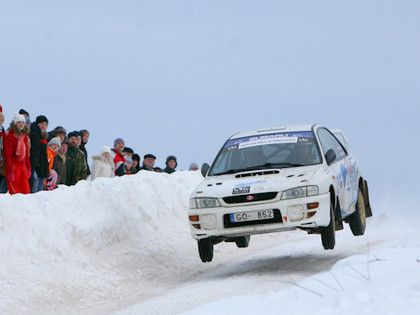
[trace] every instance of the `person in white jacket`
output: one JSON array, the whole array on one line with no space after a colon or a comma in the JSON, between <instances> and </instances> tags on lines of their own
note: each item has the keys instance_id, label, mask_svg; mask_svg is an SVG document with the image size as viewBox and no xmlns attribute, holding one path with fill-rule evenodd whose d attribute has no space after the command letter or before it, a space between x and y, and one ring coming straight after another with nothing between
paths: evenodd
<instances>
[{"instance_id":1,"label":"person in white jacket","mask_svg":"<svg viewBox=\"0 0 420 315\"><path fill-rule=\"evenodd\" d=\"M114 175L114 164L110 157L111 151L109 147L108 146L104 146L101 150L101 155L98 155L92 156L92 161L93 159L91 170L91 179L93 180L99 177L113 177Z\"/></svg>"}]
</instances>

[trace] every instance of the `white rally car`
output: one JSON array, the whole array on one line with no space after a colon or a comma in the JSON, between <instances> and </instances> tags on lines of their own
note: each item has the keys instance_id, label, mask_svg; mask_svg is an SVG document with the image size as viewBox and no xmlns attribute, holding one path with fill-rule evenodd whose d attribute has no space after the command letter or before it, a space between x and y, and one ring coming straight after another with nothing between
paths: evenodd
<instances>
[{"instance_id":1,"label":"white rally car","mask_svg":"<svg viewBox=\"0 0 420 315\"><path fill-rule=\"evenodd\" d=\"M366 218L372 215L370 207L367 182L363 177L356 158L347 151L348 140L340 130L331 131L317 124L271 128L239 133L228 139L221 149L211 167L203 172L205 177L192 194L190 200L189 221L193 238L197 240L200 258L204 263L213 259L213 246L222 241L235 242L238 247L248 247L250 235L298 229L321 235L322 244L325 249L333 249L335 245L335 231L343 229L343 222L349 223L353 235L364 235ZM340 134L344 145L337 139L336 134Z\"/></svg>"}]
</instances>

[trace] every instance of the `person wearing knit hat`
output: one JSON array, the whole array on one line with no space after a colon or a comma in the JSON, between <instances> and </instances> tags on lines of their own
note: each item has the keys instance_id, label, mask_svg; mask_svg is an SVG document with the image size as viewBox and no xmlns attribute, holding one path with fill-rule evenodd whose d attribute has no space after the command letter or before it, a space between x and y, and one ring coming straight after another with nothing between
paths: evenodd
<instances>
[{"instance_id":1,"label":"person wearing knit hat","mask_svg":"<svg viewBox=\"0 0 420 315\"><path fill-rule=\"evenodd\" d=\"M48 143L48 147L51 147L54 152L57 152L61 147L61 139L59 137L55 137L51 139ZM53 146L55 145L56 147Z\"/></svg>"},{"instance_id":2,"label":"person wearing knit hat","mask_svg":"<svg viewBox=\"0 0 420 315\"><path fill-rule=\"evenodd\" d=\"M144 157L142 167L139 169L143 170L152 171L156 171L154 167L155 162L156 158L153 154L146 154Z\"/></svg>"},{"instance_id":3,"label":"person wearing knit hat","mask_svg":"<svg viewBox=\"0 0 420 315\"><path fill-rule=\"evenodd\" d=\"M31 123L30 130L31 128L30 135L31 144L30 151L30 158L32 170L32 175L30 180L31 188L31 192L35 193L44 189L44 184L45 180L50 174L48 165L47 150L47 135L46 131L48 126L48 119L43 115L41 115L36 118L36 121Z\"/></svg>"},{"instance_id":4,"label":"person wearing knit hat","mask_svg":"<svg viewBox=\"0 0 420 315\"><path fill-rule=\"evenodd\" d=\"M127 166L126 161L122 153L123 150L125 146L124 140L122 138L118 138L114 140L114 147L111 151L111 157L114 163L114 171L116 176L122 176L126 174L127 174Z\"/></svg>"},{"instance_id":5,"label":"person wearing knit hat","mask_svg":"<svg viewBox=\"0 0 420 315\"><path fill-rule=\"evenodd\" d=\"M190 164L189 169L191 171L197 171L199 168L197 163L194 162Z\"/></svg>"},{"instance_id":6,"label":"person wearing knit hat","mask_svg":"<svg viewBox=\"0 0 420 315\"><path fill-rule=\"evenodd\" d=\"M176 171L175 169L177 166L177 160L175 156L171 155L172 156L168 156L166 160L166 168L162 171L169 174L170 174Z\"/></svg>"},{"instance_id":7,"label":"person wearing knit hat","mask_svg":"<svg viewBox=\"0 0 420 315\"><path fill-rule=\"evenodd\" d=\"M24 116L18 113L15 113L13 120L13 121L16 125L19 121L20 122L26 123L26 120Z\"/></svg>"},{"instance_id":8,"label":"person wearing knit hat","mask_svg":"<svg viewBox=\"0 0 420 315\"><path fill-rule=\"evenodd\" d=\"M103 146L101 149L101 154L99 155L92 156L91 181L95 180L96 178L103 177L113 177L114 175L114 165L113 161L111 157L111 149L107 146Z\"/></svg>"},{"instance_id":9,"label":"person wearing knit hat","mask_svg":"<svg viewBox=\"0 0 420 315\"><path fill-rule=\"evenodd\" d=\"M107 153L111 154L111 149L107 146L103 146L101 149L101 154Z\"/></svg>"},{"instance_id":10,"label":"person wearing knit hat","mask_svg":"<svg viewBox=\"0 0 420 315\"><path fill-rule=\"evenodd\" d=\"M122 138L118 138L114 140L114 147L118 144L126 145L125 144L125 143L123 139Z\"/></svg>"},{"instance_id":11,"label":"person wearing knit hat","mask_svg":"<svg viewBox=\"0 0 420 315\"><path fill-rule=\"evenodd\" d=\"M44 123L46 123L48 125L49 122L48 121L47 117L43 115L39 115L38 117L37 115L36 122L37 124Z\"/></svg>"},{"instance_id":12,"label":"person wearing knit hat","mask_svg":"<svg viewBox=\"0 0 420 315\"><path fill-rule=\"evenodd\" d=\"M16 113L10 125L10 128L4 140L4 144L5 172L5 177L6 175L8 189L10 194L14 194L19 193L26 194L30 193L29 181L28 180L31 175L31 165L29 155L29 137L28 139L29 128L25 123L25 116Z\"/></svg>"},{"instance_id":13,"label":"person wearing knit hat","mask_svg":"<svg viewBox=\"0 0 420 315\"><path fill-rule=\"evenodd\" d=\"M54 161L56 156L57 156L58 152L61 147L61 139L58 137L54 137L48 142L47 151L47 156L49 172L49 176L48 177L45 181L45 186L48 190L52 190L56 188L57 176L58 178L57 173L53 168Z\"/></svg>"}]
</instances>

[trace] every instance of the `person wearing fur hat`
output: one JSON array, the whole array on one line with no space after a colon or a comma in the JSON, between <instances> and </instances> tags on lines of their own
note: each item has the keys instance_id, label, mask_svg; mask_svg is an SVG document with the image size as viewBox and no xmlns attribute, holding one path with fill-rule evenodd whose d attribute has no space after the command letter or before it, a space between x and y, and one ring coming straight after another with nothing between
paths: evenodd
<instances>
[{"instance_id":1,"label":"person wearing fur hat","mask_svg":"<svg viewBox=\"0 0 420 315\"><path fill-rule=\"evenodd\" d=\"M47 153L47 139L46 132L48 125L48 119L43 115L41 115L36 118L36 121L31 124L29 137L31 141L30 152L30 158L32 169L32 175L30 181L31 188L31 192L34 193L43 190L44 186L44 181L49 175Z\"/></svg>"},{"instance_id":2,"label":"person wearing fur hat","mask_svg":"<svg viewBox=\"0 0 420 315\"><path fill-rule=\"evenodd\" d=\"M79 181L86 179L87 169L85 160L83 152L79 149L78 140L79 132L73 131L68 134L68 150L66 154L66 158L65 169L62 180L67 186L74 185Z\"/></svg>"},{"instance_id":3,"label":"person wearing fur hat","mask_svg":"<svg viewBox=\"0 0 420 315\"><path fill-rule=\"evenodd\" d=\"M29 179L31 176L31 165L29 157L29 147L28 143L29 139L28 135L29 133L29 129L25 122L25 118L23 115L16 113L12 122L11 122L9 131L5 138L4 145L5 169L5 174L7 181L8 189L10 194L20 193L25 194L30 194Z\"/></svg>"},{"instance_id":4,"label":"person wearing fur hat","mask_svg":"<svg viewBox=\"0 0 420 315\"><path fill-rule=\"evenodd\" d=\"M114 164L111 157L111 149L107 146L103 146L101 150L101 154L99 155L92 156L93 163L92 161L91 177L92 181L100 177L113 177L114 175Z\"/></svg>"},{"instance_id":5,"label":"person wearing fur hat","mask_svg":"<svg viewBox=\"0 0 420 315\"><path fill-rule=\"evenodd\" d=\"M48 132L48 141L55 137L59 137L61 139L61 143L63 143L65 140L67 133L67 132L65 128L61 126L58 126L52 130Z\"/></svg>"},{"instance_id":6,"label":"person wearing fur hat","mask_svg":"<svg viewBox=\"0 0 420 315\"><path fill-rule=\"evenodd\" d=\"M171 155L172 156L168 156L166 160L166 168L162 171L169 174L170 174L176 171L175 169L177 166L177 161L175 156Z\"/></svg>"}]
</instances>

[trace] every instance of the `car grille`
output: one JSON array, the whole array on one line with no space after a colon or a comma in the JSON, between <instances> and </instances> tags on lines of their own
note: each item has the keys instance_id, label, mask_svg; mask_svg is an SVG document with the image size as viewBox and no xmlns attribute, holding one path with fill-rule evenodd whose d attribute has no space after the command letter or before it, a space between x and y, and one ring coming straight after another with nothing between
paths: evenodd
<instances>
[{"instance_id":1,"label":"car grille","mask_svg":"<svg viewBox=\"0 0 420 315\"><path fill-rule=\"evenodd\" d=\"M233 204L250 202L261 201L270 200L276 198L278 192L266 192L268 193L249 194L245 195L241 195L225 197L223 199L225 203L229 204Z\"/></svg>"},{"instance_id":2,"label":"car grille","mask_svg":"<svg viewBox=\"0 0 420 315\"><path fill-rule=\"evenodd\" d=\"M243 222L231 222L230 215L231 214L226 214L223 216L224 226L226 228L231 228L245 226L261 224L262 224L283 223L282 219L281 214L279 209L273 209L274 219L264 220L247 221Z\"/></svg>"}]
</instances>

